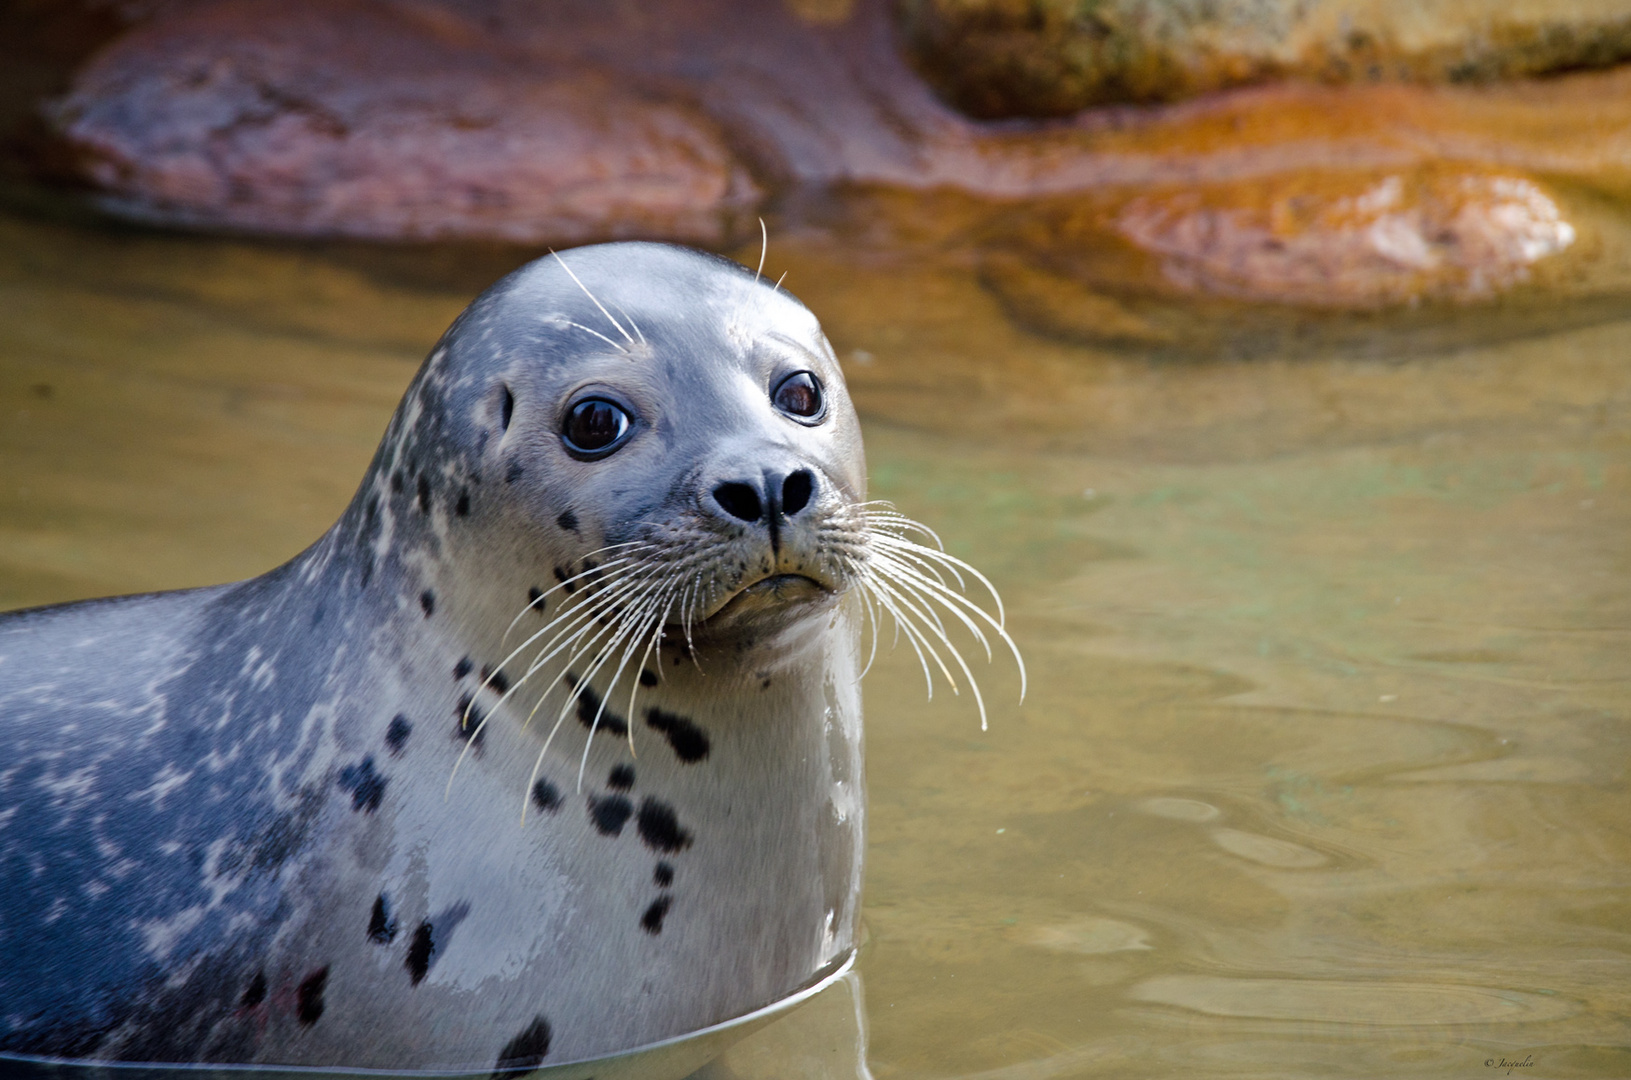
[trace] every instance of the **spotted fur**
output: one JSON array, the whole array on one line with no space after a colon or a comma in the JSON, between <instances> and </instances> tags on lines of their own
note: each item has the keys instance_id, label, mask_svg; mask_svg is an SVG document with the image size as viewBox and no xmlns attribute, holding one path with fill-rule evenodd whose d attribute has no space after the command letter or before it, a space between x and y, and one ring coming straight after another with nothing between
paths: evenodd
<instances>
[{"instance_id":1,"label":"spotted fur","mask_svg":"<svg viewBox=\"0 0 1631 1080\"><path fill-rule=\"evenodd\" d=\"M696 1030L779 1000L853 949L863 834L855 609L842 597L846 514L865 497L859 434L837 364L814 319L797 301L726 261L660 245L625 244L578 250L522 268L477 300L444 336L408 389L353 503L330 532L292 561L250 581L190 591L96 601L0 616L0 1051L75 1059L487 1071L594 1058ZM617 581L616 546L665 531L672 552L711 553L691 570L709 591L649 655L635 656L620 676L579 656L574 689L558 664L536 673L515 644ZM621 396L639 422L629 446L599 462L571 457L555 433L565 394L588 384ZM708 508L714 488L798 468L815 478L809 509L774 533ZM828 392L829 419L808 427L769 408L768 389L788 370L813 370ZM824 576L834 593L726 604L764 570Z\"/></svg>"}]
</instances>

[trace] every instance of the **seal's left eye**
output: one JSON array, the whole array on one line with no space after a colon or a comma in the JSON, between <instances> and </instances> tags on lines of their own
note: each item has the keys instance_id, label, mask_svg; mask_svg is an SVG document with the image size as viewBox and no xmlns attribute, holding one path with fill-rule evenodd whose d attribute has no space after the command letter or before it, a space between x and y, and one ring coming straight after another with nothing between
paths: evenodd
<instances>
[{"instance_id":1,"label":"seal's left eye","mask_svg":"<svg viewBox=\"0 0 1631 1080\"><path fill-rule=\"evenodd\" d=\"M803 371L793 374L782 380L773 393L772 399L777 408L784 412L800 418L817 418L822 414L824 407L820 385L811 372Z\"/></svg>"},{"instance_id":2,"label":"seal's left eye","mask_svg":"<svg viewBox=\"0 0 1631 1080\"><path fill-rule=\"evenodd\" d=\"M563 424L562 437L568 449L585 454L596 454L610 450L625 437L631 425L631 419L623 408L605 399L591 398L578 403L571 408Z\"/></svg>"}]
</instances>

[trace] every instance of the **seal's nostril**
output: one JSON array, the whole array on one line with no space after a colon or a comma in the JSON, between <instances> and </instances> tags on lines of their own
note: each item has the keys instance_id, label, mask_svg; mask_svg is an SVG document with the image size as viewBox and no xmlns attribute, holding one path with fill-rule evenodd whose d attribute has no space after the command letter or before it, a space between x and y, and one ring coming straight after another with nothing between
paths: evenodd
<instances>
[{"instance_id":1,"label":"seal's nostril","mask_svg":"<svg viewBox=\"0 0 1631 1080\"><path fill-rule=\"evenodd\" d=\"M789 517L796 515L807 505L813 492L814 481L811 472L807 469L797 471L788 476L782 485L782 513Z\"/></svg>"},{"instance_id":2,"label":"seal's nostril","mask_svg":"<svg viewBox=\"0 0 1631 1080\"><path fill-rule=\"evenodd\" d=\"M746 522L757 522L763 513L762 504L758 493L751 485L735 482L721 484L714 489L713 494L715 500L729 515Z\"/></svg>"}]
</instances>

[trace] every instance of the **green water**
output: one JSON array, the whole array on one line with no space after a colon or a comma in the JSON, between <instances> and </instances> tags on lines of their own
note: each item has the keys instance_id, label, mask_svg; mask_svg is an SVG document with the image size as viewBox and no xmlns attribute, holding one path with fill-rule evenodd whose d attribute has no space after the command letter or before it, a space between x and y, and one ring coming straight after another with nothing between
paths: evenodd
<instances>
[{"instance_id":1,"label":"green water","mask_svg":"<svg viewBox=\"0 0 1631 1080\"><path fill-rule=\"evenodd\" d=\"M1631 320L1574 319L1443 353L1407 347L1248 359L1144 358L1055 343L1011 325L955 242L787 228L769 264L825 320L866 423L873 492L926 522L998 583L1032 674L1028 700L1001 662L984 681L992 723L942 689L929 704L909 649L888 655L866 682L871 808L863 977L876 1077L1485 1077L1505 1058L1528 1078L1631 1076ZM350 496L397 397L443 325L518 254L301 248L136 232L0 216L0 608L228 580L265 571L320 535Z\"/></svg>"}]
</instances>

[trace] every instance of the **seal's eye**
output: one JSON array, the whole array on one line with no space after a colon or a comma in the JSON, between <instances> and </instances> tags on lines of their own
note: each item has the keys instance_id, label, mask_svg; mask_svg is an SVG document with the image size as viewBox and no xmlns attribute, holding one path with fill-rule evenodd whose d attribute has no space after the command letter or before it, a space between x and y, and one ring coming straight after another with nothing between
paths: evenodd
<instances>
[{"instance_id":1,"label":"seal's eye","mask_svg":"<svg viewBox=\"0 0 1631 1080\"><path fill-rule=\"evenodd\" d=\"M619 405L601 398L590 398L573 405L565 418L561 435L568 449L580 454L601 455L616 447L626 436L632 424L629 414Z\"/></svg>"},{"instance_id":2,"label":"seal's eye","mask_svg":"<svg viewBox=\"0 0 1631 1080\"><path fill-rule=\"evenodd\" d=\"M773 392L772 399L778 409L793 416L808 419L817 419L824 413L824 404L820 384L810 371L801 371L784 378Z\"/></svg>"}]
</instances>

